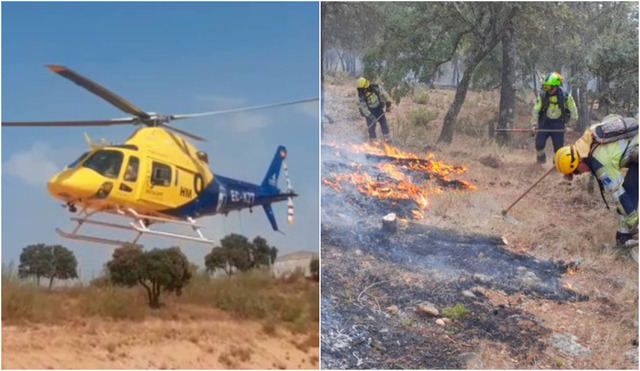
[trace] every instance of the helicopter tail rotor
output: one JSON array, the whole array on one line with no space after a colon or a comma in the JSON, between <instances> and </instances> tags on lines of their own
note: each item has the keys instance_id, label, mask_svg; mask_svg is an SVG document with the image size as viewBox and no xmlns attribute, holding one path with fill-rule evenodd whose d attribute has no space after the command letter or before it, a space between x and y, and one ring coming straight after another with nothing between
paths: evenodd
<instances>
[{"instance_id":1,"label":"helicopter tail rotor","mask_svg":"<svg viewBox=\"0 0 640 371\"><path fill-rule=\"evenodd\" d=\"M288 167L285 159L283 159L282 162L282 166L286 181L287 185L287 193L291 195L288 198L288 219L287 219L289 224L293 224L294 222L294 210L293 197L291 196L293 193L291 182L288 171Z\"/></svg>"}]
</instances>

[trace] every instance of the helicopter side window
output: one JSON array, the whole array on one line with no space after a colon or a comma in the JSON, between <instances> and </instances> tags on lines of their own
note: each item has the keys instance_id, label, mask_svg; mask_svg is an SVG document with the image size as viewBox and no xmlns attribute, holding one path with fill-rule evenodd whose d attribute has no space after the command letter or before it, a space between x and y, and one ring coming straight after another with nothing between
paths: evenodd
<instances>
[{"instance_id":1,"label":"helicopter side window","mask_svg":"<svg viewBox=\"0 0 640 371\"><path fill-rule=\"evenodd\" d=\"M85 152L77 159L67 166L68 169L74 168L86 158L89 153L90 152Z\"/></svg>"},{"instance_id":2,"label":"helicopter side window","mask_svg":"<svg viewBox=\"0 0 640 371\"><path fill-rule=\"evenodd\" d=\"M123 160L123 156L122 152L113 150L100 150L95 152L84 162L83 167L89 168L106 177L117 179Z\"/></svg>"},{"instance_id":3,"label":"helicopter side window","mask_svg":"<svg viewBox=\"0 0 640 371\"><path fill-rule=\"evenodd\" d=\"M171 182L171 169L169 166L155 162L153 162L152 167L152 178L151 183L154 185L166 186L170 186Z\"/></svg>"},{"instance_id":4,"label":"helicopter side window","mask_svg":"<svg viewBox=\"0 0 640 371\"><path fill-rule=\"evenodd\" d=\"M136 156L131 156L128 163L125 173L124 177L124 181L130 182L134 182L137 181L139 165L139 160Z\"/></svg>"}]
</instances>

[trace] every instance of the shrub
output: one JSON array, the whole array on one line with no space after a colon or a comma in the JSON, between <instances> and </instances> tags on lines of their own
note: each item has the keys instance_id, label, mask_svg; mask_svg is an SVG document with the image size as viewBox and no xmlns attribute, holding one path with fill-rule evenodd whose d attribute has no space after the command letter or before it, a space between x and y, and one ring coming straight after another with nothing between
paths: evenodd
<instances>
[{"instance_id":1,"label":"shrub","mask_svg":"<svg viewBox=\"0 0 640 371\"><path fill-rule=\"evenodd\" d=\"M263 320L267 323L274 324L280 322L286 324L289 329L295 332L304 332L317 325L319 318L319 296L318 285L302 278L292 281L273 278L268 271L258 270L253 270L246 272L241 272L230 277L212 278L202 274L196 275L190 285L185 288L182 300L194 304L213 306L233 314L241 318L250 318Z\"/></svg>"},{"instance_id":2,"label":"shrub","mask_svg":"<svg viewBox=\"0 0 640 371\"><path fill-rule=\"evenodd\" d=\"M146 316L147 312L143 296L131 289L116 287L109 285L102 287L88 287L80 298L78 305L81 313L88 316L93 316L106 317L114 319L143 320Z\"/></svg>"},{"instance_id":3,"label":"shrub","mask_svg":"<svg viewBox=\"0 0 640 371\"><path fill-rule=\"evenodd\" d=\"M442 312L444 316L453 320L459 320L464 318L470 315L472 313L462 304L456 304L455 306L451 307L444 308Z\"/></svg>"},{"instance_id":4,"label":"shrub","mask_svg":"<svg viewBox=\"0 0 640 371\"><path fill-rule=\"evenodd\" d=\"M456 127L456 131L474 137L482 137L488 133L488 129L484 121L478 117L466 116L460 116L458 120Z\"/></svg>"},{"instance_id":5,"label":"shrub","mask_svg":"<svg viewBox=\"0 0 640 371\"><path fill-rule=\"evenodd\" d=\"M436 112L428 110L427 108L420 108L410 112L408 116L408 120L412 125L421 127L428 128L428 124L432 121L437 118L438 114Z\"/></svg>"},{"instance_id":6,"label":"shrub","mask_svg":"<svg viewBox=\"0 0 640 371\"><path fill-rule=\"evenodd\" d=\"M45 322L59 319L64 315L63 304L55 294L44 291L33 283L23 282L12 276L3 274L2 281L2 320L9 322L18 322L23 320L35 322Z\"/></svg>"},{"instance_id":7,"label":"shrub","mask_svg":"<svg viewBox=\"0 0 640 371\"><path fill-rule=\"evenodd\" d=\"M419 90L415 92L413 99L414 103L421 104L425 105L429 103L429 96L427 92L423 90Z\"/></svg>"}]
</instances>

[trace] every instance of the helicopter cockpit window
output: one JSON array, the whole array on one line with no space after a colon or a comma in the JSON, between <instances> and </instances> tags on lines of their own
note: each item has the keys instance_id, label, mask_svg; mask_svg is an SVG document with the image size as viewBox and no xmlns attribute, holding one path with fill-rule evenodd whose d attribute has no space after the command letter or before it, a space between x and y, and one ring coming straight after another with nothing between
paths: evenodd
<instances>
[{"instance_id":1,"label":"helicopter cockpit window","mask_svg":"<svg viewBox=\"0 0 640 371\"><path fill-rule=\"evenodd\" d=\"M83 166L91 169L106 177L117 179L123 160L123 155L121 152L112 150L99 150L94 153L84 162Z\"/></svg>"},{"instance_id":2,"label":"helicopter cockpit window","mask_svg":"<svg viewBox=\"0 0 640 371\"><path fill-rule=\"evenodd\" d=\"M170 186L171 182L171 169L169 166L155 162L153 162L152 167L152 178L151 183L154 185L166 186Z\"/></svg>"},{"instance_id":3,"label":"helicopter cockpit window","mask_svg":"<svg viewBox=\"0 0 640 371\"><path fill-rule=\"evenodd\" d=\"M139 164L139 160L136 156L131 156L128 163L124 176L124 180L130 182L134 182L137 180L138 174Z\"/></svg>"},{"instance_id":4,"label":"helicopter cockpit window","mask_svg":"<svg viewBox=\"0 0 640 371\"><path fill-rule=\"evenodd\" d=\"M89 153L90 152L85 152L77 159L67 166L68 169L74 168L86 158Z\"/></svg>"}]
</instances>

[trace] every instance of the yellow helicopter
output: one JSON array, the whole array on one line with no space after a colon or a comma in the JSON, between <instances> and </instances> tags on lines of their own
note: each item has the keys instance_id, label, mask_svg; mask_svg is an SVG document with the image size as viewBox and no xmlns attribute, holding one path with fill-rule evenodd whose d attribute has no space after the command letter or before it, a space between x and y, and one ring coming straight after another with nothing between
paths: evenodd
<instances>
[{"instance_id":1,"label":"yellow helicopter","mask_svg":"<svg viewBox=\"0 0 640 371\"><path fill-rule=\"evenodd\" d=\"M141 126L121 145L95 144L87 137L90 149L48 181L48 190L53 198L63 201L68 211L79 214L70 219L77 224L72 232L66 232L56 227L56 232L65 238L122 246L123 241L78 233L84 224L131 231L137 233L131 243L136 243L142 235L148 234L211 244L216 242L205 237L195 219L202 216L220 214L226 215L231 211L262 206L273 229L279 231L271 203L288 200L288 222L293 223L294 208L292 199L298 195L292 190L286 163L287 151L284 146L279 146L261 184L254 184L214 174L210 169L208 156L181 136L203 141L205 139L169 125L170 121L262 109L308 102L319 100L314 98L233 109L188 114L166 115L145 112L102 86L63 66L47 65L49 70L72 81L132 116L120 119L87 121L3 122L3 127L86 127L134 124ZM163 231L151 226L165 223L177 225L190 229L191 234ZM96 218L101 214L112 214L128 219L130 223L118 223ZM287 190L281 191L277 185L281 168L286 178Z\"/></svg>"}]
</instances>

